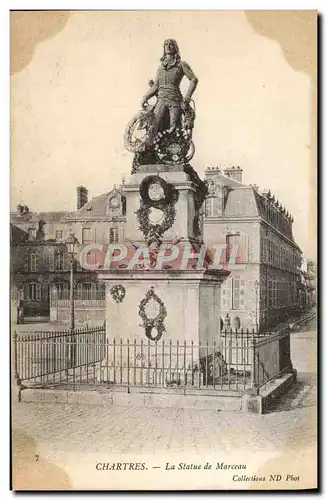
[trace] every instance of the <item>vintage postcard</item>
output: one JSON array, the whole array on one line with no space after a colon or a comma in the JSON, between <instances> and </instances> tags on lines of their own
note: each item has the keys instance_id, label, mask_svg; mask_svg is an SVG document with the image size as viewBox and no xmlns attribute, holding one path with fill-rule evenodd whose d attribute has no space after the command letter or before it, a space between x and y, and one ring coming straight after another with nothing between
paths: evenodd
<instances>
[{"instance_id":1,"label":"vintage postcard","mask_svg":"<svg viewBox=\"0 0 327 500\"><path fill-rule=\"evenodd\" d=\"M10 215L11 261L12 490L300 490L317 488L317 265L316 250L317 104L317 11L52 11L11 11L11 211Z\"/></svg>"}]
</instances>

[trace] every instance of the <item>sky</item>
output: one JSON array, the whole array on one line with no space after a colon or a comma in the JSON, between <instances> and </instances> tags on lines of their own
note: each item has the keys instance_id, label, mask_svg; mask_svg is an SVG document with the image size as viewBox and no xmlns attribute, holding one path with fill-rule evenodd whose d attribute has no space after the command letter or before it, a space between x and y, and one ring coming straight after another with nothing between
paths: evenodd
<instances>
[{"instance_id":1,"label":"sky","mask_svg":"<svg viewBox=\"0 0 327 500\"><path fill-rule=\"evenodd\" d=\"M295 69L288 63L278 42L259 34L251 25L242 11L185 12L93 11L71 13L65 25L57 34L37 44L30 62L11 76L11 208L22 202L35 211L76 209L76 185L85 185L89 191L89 198L108 191L131 172L132 154L124 149L123 138L126 125L139 110L142 97L148 88L148 79L154 78L165 38L175 38L179 45L182 59L189 63L199 80L195 94L196 116L194 135L196 153L191 163L202 177L207 166L240 165L243 170L243 180L246 184L255 183L262 189L269 188L294 217L294 237L308 258L315 252L312 240L312 215L309 210L311 131L311 81L309 75Z\"/></svg>"}]
</instances>

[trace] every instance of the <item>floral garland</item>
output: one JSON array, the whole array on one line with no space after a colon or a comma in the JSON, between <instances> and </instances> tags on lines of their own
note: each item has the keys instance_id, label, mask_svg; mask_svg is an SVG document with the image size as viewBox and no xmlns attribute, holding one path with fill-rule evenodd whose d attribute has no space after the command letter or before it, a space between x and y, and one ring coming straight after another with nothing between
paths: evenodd
<instances>
[{"instance_id":1,"label":"floral garland","mask_svg":"<svg viewBox=\"0 0 327 500\"><path fill-rule=\"evenodd\" d=\"M174 130L168 129L158 133L153 142L154 149L158 162L168 163L187 162L191 160L195 152L195 148L191 138L190 130L178 129Z\"/></svg>"},{"instance_id":2,"label":"floral garland","mask_svg":"<svg viewBox=\"0 0 327 500\"><path fill-rule=\"evenodd\" d=\"M162 224L151 224L149 217L151 206L143 204L136 212L137 218L139 225L139 229L147 240L149 245L153 242L161 243L163 234L169 229L173 226L176 216L176 210L174 206L170 204L165 206L162 210L164 214L164 218Z\"/></svg>"},{"instance_id":3,"label":"floral garland","mask_svg":"<svg viewBox=\"0 0 327 500\"><path fill-rule=\"evenodd\" d=\"M149 291L146 294L145 298L140 302L139 307L139 314L143 320L143 324L147 338L153 341L157 341L160 340L165 330L164 321L167 315L167 311L165 306L162 300L156 295L154 291L154 287L151 287ZM150 318L146 315L145 308L151 299L155 300L158 304L160 308L160 312L156 318ZM157 330L157 335L152 337L152 332L153 328Z\"/></svg>"},{"instance_id":4,"label":"floral garland","mask_svg":"<svg viewBox=\"0 0 327 500\"><path fill-rule=\"evenodd\" d=\"M114 285L114 286L110 288L110 293L113 298L116 302L116 303L120 303L123 301L126 294L126 290L125 289L122 285L118 284L119 285Z\"/></svg>"}]
</instances>

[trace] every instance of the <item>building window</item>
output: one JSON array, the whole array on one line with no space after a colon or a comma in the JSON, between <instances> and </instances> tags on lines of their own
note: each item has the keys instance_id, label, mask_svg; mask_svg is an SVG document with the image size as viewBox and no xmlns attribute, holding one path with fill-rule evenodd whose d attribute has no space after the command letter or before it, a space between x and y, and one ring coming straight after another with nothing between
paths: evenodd
<instances>
[{"instance_id":1,"label":"building window","mask_svg":"<svg viewBox=\"0 0 327 500\"><path fill-rule=\"evenodd\" d=\"M54 260L54 265L55 271L67 271L68 269L68 254L63 252L64 251L58 251L55 253Z\"/></svg>"},{"instance_id":2,"label":"building window","mask_svg":"<svg viewBox=\"0 0 327 500\"><path fill-rule=\"evenodd\" d=\"M32 241L36 239L36 228L29 228L28 231L28 241Z\"/></svg>"},{"instance_id":3,"label":"building window","mask_svg":"<svg viewBox=\"0 0 327 500\"><path fill-rule=\"evenodd\" d=\"M244 296L245 291L244 288L244 280L239 276L235 276L235 277L227 279L224 283L221 288L222 292L222 308L226 310L240 310L244 309L245 305Z\"/></svg>"},{"instance_id":4,"label":"building window","mask_svg":"<svg viewBox=\"0 0 327 500\"><path fill-rule=\"evenodd\" d=\"M25 255L25 270L29 272L35 272L37 269L37 257L36 253L32 252Z\"/></svg>"},{"instance_id":5,"label":"building window","mask_svg":"<svg viewBox=\"0 0 327 500\"><path fill-rule=\"evenodd\" d=\"M56 289L57 294L57 298L60 300L63 299L67 299L69 296L69 290L68 283L62 282L57 282L59 283L54 283L54 285Z\"/></svg>"},{"instance_id":6,"label":"building window","mask_svg":"<svg viewBox=\"0 0 327 500\"><path fill-rule=\"evenodd\" d=\"M232 255L236 262L236 259L240 243L240 234L230 234L226 236L226 262L230 262L231 256L232 258Z\"/></svg>"},{"instance_id":7,"label":"building window","mask_svg":"<svg viewBox=\"0 0 327 500\"><path fill-rule=\"evenodd\" d=\"M272 267L273 263L273 241L269 240L269 263Z\"/></svg>"},{"instance_id":8,"label":"building window","mask_svg":"<svg viewBox=\"0 0 327 500\"><path fill-rule=\"evenodd\" d=\"M56 240L62 240L63 236L63 231L61 230L56 230Z\"/></svg>"},{"instance_id":9,"label":"building window","mask_svg":"<svg viewBox=\"0 0 327 500\"><path fill-rule=\"evenodd\" d=\"M83 283L78 283L76 289L76 298L79 300L104 300L105 298L105 288L103 284L97 283L91 283L85 282Z\"/></svg>"},{"instance_id":10,"label":"building window","mask_svg":"<svg viewBox=\"0 0 327 500\"><path fill-rule=\"evenodd\" d=\"M52 248L51 247L46 255L46 264L48 268L49 271L54 271L54 252Z\"/></svg>"},{"instance_id":11,"label":"building window","mask_svg":"<svg viewBox=\"0 0 327 500\"><path fill-rule=\"evenodd\" d=\"M228 278L223 284L221 288L222 294L222 308L226 310L228 310L232 309L232 278Z\"/></svg>"},{"instance_id":12,"label":"building window","mask_svg":"<svg viewBox=\"0 0 327 500\"><path fill-rule=\"evenodd\" d=\"M232 280L232 297L233 301L232 305L232 309L244 309L244 280L241 279L240 276L235 276Z\"/></svg>"},{"instance_id":13,"label":"building window","mask_svg":"<svg viewBox=\"0 0 327 500\"><path fill-rule=\"evenodd\" d=\"M276 308L278 304L277 303L277 281L273 281L273 307Z\"/></svg>"},{"instance_id":14,"label":"building window","mask_svg":"<svg viewBox=\"0 0 327 500\"><path fill-rule=\"evenodd\" d=\"M260 284L259 301L260 305L260 309L265 309L266 307L266 298L267 300L266 293L266 281L265 277L261 277Z\"/></svg>"},{"instance_id":15,"label":"building window","mask_svg":"<svg viewBox=\"0 0 327 500\"><path fill-rule=\"evenodd\" d=\"M118 227L113 227L109 229L109 243L117 243L119 240L119 234Z\"/></svg>"},{"instance_id":16,"label":"building window","mask_svg":"<svg viewBox=\"0 0 327 500\"><path fill-rule=\"evenodd\" d=\"M40 283L34 282L30 282L32 283L26 283L24 286L24 300L29 301L40 301L41 299L41 287Z\"/></svg>"},{"instance_id":17,"label":"building window","mask_svg":"<svg viewBox=\"0 0 327 500\"><path fill-rule=\"evenodd\" d=\"M271 308L273 307L273 287L272 282L273 281L269 280L268 285L268 307Z\"/></svg>"},{"instance_id":18,"label":"building window","mask_svg":"<svg viewBox=\"0 0 327 500\"><path fill-rule=\"evenodd\" d=\"M211 197L206 200L206 216L208 217L212 217L214 215L213 212L213 198Z\"/></svg>"},{"instance_id":19,"label":"building window","mask_svg":"<svg viewBox=\"0 0 327 500\"><path fill-rule=\"evenodd\" d=\"M91 228L83 228L82 231L82 242L83 244L87 244L92 243L92 235Z\"/></svg>"}]
</instances>

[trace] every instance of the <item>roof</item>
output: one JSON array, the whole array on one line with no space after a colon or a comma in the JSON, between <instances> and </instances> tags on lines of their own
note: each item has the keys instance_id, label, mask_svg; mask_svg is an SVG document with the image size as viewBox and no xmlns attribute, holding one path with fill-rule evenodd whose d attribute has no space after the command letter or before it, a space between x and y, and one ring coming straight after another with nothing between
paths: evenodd
<instances>
[{"instance_id":1,"label":"roof","mask_svg":"<svg viewBox=\"0 0 327 500\"><path fill-rule=\"evenodd\" d=\"M25 214L21 215L16 212L11 212L10 217L11 223L16 224L27 222L38 222L42 220L47 223L54 222L58 222L64 220L67 215L71 214L71 212L65 211L60 211L56 212L29 212Z\"/></svg>"},{"instance_id":2,"label":"roof","mask_svg":"<svg viewBox=\"0 0 327 500\"><path fill-rule=\"evenodd\" d=\"M105 217L112 217L112 214L109 214L108 209L108 203L110 198L117 194L122 197L122 192L115 188L110 191L97 196L92 198L91 200L78 210L69 214L70 215L65 218L74 219L86 218L93 219Z\"/></svg>"},{"instance_id":3,"label":"roof","mask_svg":"<svg viewBox=\"0 0 327 500\"><path fill-rule=\"evenodd\" d=\"M68 220L83 219L89 218L93 220L98 218L109 217L113 215L108 213L108 201L116 192L119 196L123 196L121 192L115 188L113 190L94 197L82 207L75 211L31 212L21 215L16 212L11 212L10 217L11 224L20 224L29 222L34 223L42 220L47 223L64 222Z\"/></svg>"},{"instance_id":4,"label":"roof","mask_svg":"<svg viewBox=\"0 0 327 500\"><path fill-rule=\"evenodd\" d=\"M212 168L214 169L206 169L205 174L206 177L209 181L211 176L214 176L214 180L220 184L225 186L236 187L240 187L245 186L244 184L230 177L224 175L217 169Z\"/></svg>"},{"instance_id":5,"label":"roof","mask_svg":"<svg viewBox=\"0 0 327 500\"><path fill-rule=\"evenodd\" d=\"M259 216L259 213L255 198L254 191L253 187L243 187L239 189L232 189L228 194L227 200L224 213L225 216L244 217L248 216L253 217Z\"/></svg>"}]
</instances>

